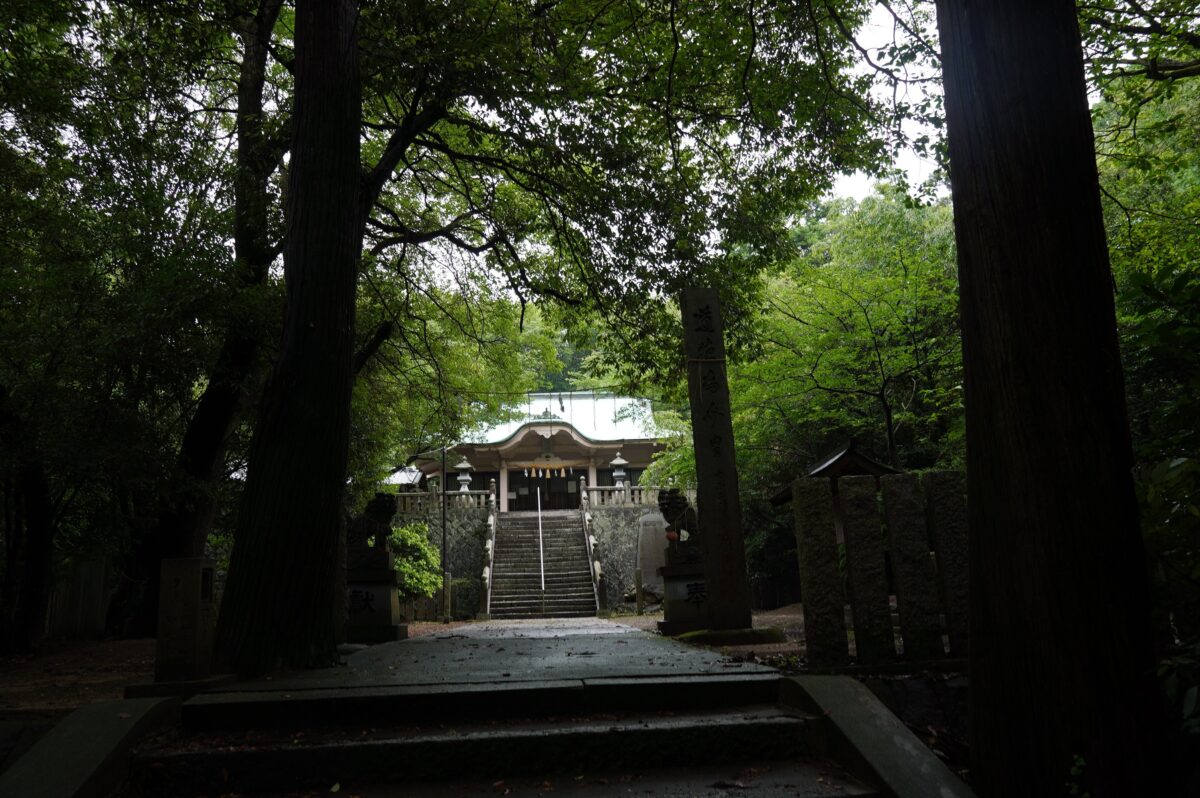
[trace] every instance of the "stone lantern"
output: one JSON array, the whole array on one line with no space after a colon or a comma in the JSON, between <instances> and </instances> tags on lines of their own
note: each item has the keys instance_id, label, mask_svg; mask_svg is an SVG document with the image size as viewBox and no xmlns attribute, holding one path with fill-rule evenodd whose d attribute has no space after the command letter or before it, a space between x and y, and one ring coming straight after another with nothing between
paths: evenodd
<instances>
[{"instance_id":1,"label":"stone lantern","mask_svg":"<svg viewBox=\"0 0 1200 798\"><path fill-rule=\"evenodd\" d=\"M460 462L454 466L459 473L457 479L460 485L460 492L468 492L471 481L471 472L473 467L465 456Z\"/></svg>"},{"instance_id":2,"label":"stone lantern","mask_svg":"<svg viewBox=\"0 0 1200 798\"><path fill-rule=\"evenodd\" d=\"M614 483L617 488L624 488L624 482L626 473L623 467L629 463L624 459L618 450L616 457L610 463L613 468L613 473Z\"/></svg>"}]
</instances>

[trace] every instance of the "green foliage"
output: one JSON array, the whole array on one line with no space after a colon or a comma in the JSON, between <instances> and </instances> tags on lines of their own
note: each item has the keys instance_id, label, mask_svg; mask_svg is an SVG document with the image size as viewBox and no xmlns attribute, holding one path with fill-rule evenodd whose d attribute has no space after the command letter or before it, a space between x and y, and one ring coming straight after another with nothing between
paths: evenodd
<instances>
[{"instance_id":1,"label":"green foliage","mask_svg":"<svg viewBox=\"0 0 1200 798\"><path fill-rule=\"evenodd\" d=\"M801 255L768 279L763 310L755 320L755 345L741 349L728 371L742 506L746 518L748 559L753 575L786 578L794 569L794 538L790 523L768 500L830 451L851 439L904 469L958 467L963 457L963 419L955 257L949 204L915 204L897 190L886 187L860 204L846 201L832 203L793 232ZM685 412L655 409L655 421L666 433L666 445L642 478L645 484L696 484L691 427Z\"/></svg>"},{"instance_id":2,"label":"green foliage","mask_svg":"<svg viewBox=\"0 0 1200 798\"><path fill-rule=\"evenodd\" d=\"M1119 100L1102 103L1095 109L1100 170L1125 374L1143 531L1150 563L1160 637L1167 650L1181 644L1185 647L1163 663L1174 675L1163 680L1175 710L1195 728L1193 712L1181 712L1188 684L1195 685L1196 669L1187 666L1188 650L1200 640L1200 425L1200 234L1200 132L1194 122L1200 111L1200 81L1190 80L1164 91L1158 86L1152 100L1138 105L1138 126L1124 125L1130 108ZM1113 84L1114 90L1142 91L1140 78Z\"/></svg>"},{"instance_id":3,"label":"green foliage","mask_svg":"<svg viewBox=\"0 0 1200 798\"><path fill-rule=\"evenodd\" d=\"M654 425L664 444L663 449L655 454L653 461L641 476L640 481L644 485L675 486L693 489L696 485L696 467L691 424L689 419L679 411L668 407L654 410L653 417Z\"/></svg>"},{"instance_id":4,"label":"green foliage","mask_svg":"<svg viewBox=\"0 0 1200 798\"><path fill-rule=\"evenodd\" d=\"M1142 460L1157 461L1200 453L1200 434L1196 422L1200 392L1200 234L1200 132L1194 122L1200 110L1200 80L1180 85L1173 96L1144 109L1139 129L1113 132L1097 143L1113 271L1117 286L1117 307L1135 445ZM1101 126L1121 109L1105 104L1096 111Z\"/></svg>"},{"instance_id":5,"label":"green foliage","mask_svg":"<svg viewBox=\"0 0 1200 798\"><path fill-rule=\"evenodd\" d=\"M754 358L730 370L739 449L774 464L777 474L794 474L852 438L894 465L908 469L951 466L961 459L962 427L961 359L957 321L957 287L951 211L948 205L916 206L895 190L886 189L861 203L837 202L797 231L804 254L771 280L766 309L758 324L759 350Z\"/></svg>"},{"instance_id":6,"label":"green foliage","mask_svg":"<svg viewBox=\"0 0 1200 798\"><path fill-rule=\"evenodd\" d=\"M427 524L418 522L391 529L389 544L393 557L393 566L398 575L399 593L404 600L433 596L442 586L442 576L439 552L429 541Z\"/></svg>"},{"instance_id":7,"label":"green foliage","mask_svg":"<svg viewBox=\"0 0 1200 798\"><path fill-rule=\"evenodd\" d=\"M39 461L47 473L60 549L103 546L120 550L152 524L158 483L171 469L176 445L216 347L212 335L230 310L226 204L213 183L227 177L231 159L222 143L213 139L213 117L188 106L180 91L194 66L192 47L170 47L133 14L67 4L19 3L12 7L0 77L4 87L4 122L0 129L0 258L0 290L7 299L0 309L0 385L6 394L4 411L19 419L29 448L18 456ZM14 449L0 450L0 471L13 467Z\"/></svg>"},{"instance_id":8,"label":"green foliage","mask_svg":"<svg viewBox=\"0 0 1200 798\"><path fill-rule=\"evenodd\" d=\"M1160 660L1158 668L1158 676L1163 686L1164 694L1175 720L1184 733L1192 735L1200 734L1200 642L1180 649L1177 653Z\"/></svg>"},{"instance_id":9,"label":"green foliage","mask_svg":"<svg viewBox=\"0 0 1200 798\"><path fill-rule=\"evenodd\" d=\"M1132 131L1139 127L1142 111L1169 97L1183 84L1193 82L1200 73L1200 18L1191 0L1100 0L1079 4L1081 30L1089 80L1092 86L1102 94L1111 112L1103 129Z\"/></svg>"},{"instance_id":10,"label":"green foliage","mask_svg":"<svg viewBox=\"0 0 1200 798\"><path fill-rule=\"evenodd\" d=\"M1091 793L1082 785L1085 784L1086 762L1083 757L1075 754L1069 773L1069 777L1066 784L1067 795L1077 798L1090 798Z\"/></svg>"},{"instance_id":11,"label":"green foliage","mask_svg":"<svg viewBox=\"0 0 1200 798\"><path fill-rule=\"evenodd\" d=\"M883 152L866 80L849 74L853 50L837 33L840 24L854 26L865 17L865 4L844 4L837 19L823 7L798 15L789 4L772 2L734 8L716 2L652 7L565 2L544 6L457 0L446 3L392 2L364 6L364 41L369 41L366 113L373 132L363 146L368 159L381 155L410 122L428 126L411 138L403 163L380 197L379 212L369 231L374 246L408 264L447 260L447 246L476 253L473 263L522 299L553 298L584 324L606 318L604 353L615 355L607 365L632 375L675 372L676 360L659 357L678 339L677 322L664 302L689 283L720 284L730 305L744 313L757 282L753 276L789 245L783 227L786 217L827 187L835 170L872 165ZM400 35L395 18L406 20Z\"/></svg>"},{"instance_id":12,"label":"green foliage","mask_svg":"<svg viewBox=\"0 0 1200 798\"><path fill-rule=\"evenodd\" d=\"M367 333L389 320L394 331L360 373L354 387L350 452L350 508L357 508L370 499L381 482L413 455L459 438L471 428L501 420L512 398L536 387L536 379L554 364L554 340L540 323L529 323L521 330L519 306L507 297L491 295L486 285L462 285L455 291L431 288L419 291L392 280L378 268L364 272L358 323Z\"/></svg>"}]
</instances>

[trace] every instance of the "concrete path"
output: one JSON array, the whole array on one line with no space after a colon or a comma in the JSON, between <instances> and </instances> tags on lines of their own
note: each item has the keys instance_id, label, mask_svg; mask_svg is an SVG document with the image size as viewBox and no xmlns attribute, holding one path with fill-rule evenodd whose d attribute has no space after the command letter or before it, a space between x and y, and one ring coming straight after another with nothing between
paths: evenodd
<instances>
[{"instance_id":1,"label":"concrete path","mask_svg":"<svg viewBox=\"0 0 1200 798\"><path fill-rule=\"evenodd\" d=\"M369 647L348 657L344 667L300 673L283 678L245 682L223 688L221 692L302 690L306 689L496 683L683 676L756 675L775 673L772 668L739 661L608 620L585 618L485 622L448 629L444 632Z\"/></svg>"},{"instance_id":2,"label":"concrete path","mask_svg":"<svg viewBox=\"0 0 1200 798\"><path fill-rule=\"evenodd\" d=\"M969 796L949 771L857 682L841 677L782 678L777 671L607 620L585 618L491 622L453 627L416 638L373 646L350 655L345 666L228 685L190 698L181 708L181 730L149 742L133 753L131 770L142 795L240 794L265 796L320 788L344 780L348 793L374 797L490 794L541 795L551 790L585 798L634 793L662 796L820 796L833 794L922 798L926 795ZM880 792L850 775L826 755L886 788Z\"/></svg>"}]
</instances>

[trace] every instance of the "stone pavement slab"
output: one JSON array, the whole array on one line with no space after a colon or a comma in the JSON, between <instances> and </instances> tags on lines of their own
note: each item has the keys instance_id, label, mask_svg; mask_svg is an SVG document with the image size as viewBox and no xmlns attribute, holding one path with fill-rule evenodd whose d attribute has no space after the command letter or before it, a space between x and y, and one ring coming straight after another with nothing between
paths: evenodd
<instances>
[{"instance_id":1,"label":"stone pavement slab","mask_svg":"<svg viewBox=\"0 0 1200 798\"><path fill-rule=\"evenodd\" d=\"M712 651L688 646L670 639L599 618L522 620L518 621L494 621L451 628L445 632L376 645L349 656L342 667L237 683L220 689L222 693L257 691L283 692L314 689L430 685L461 685L514 682L581 682L597 679L699 676L761 675L777 673L769 667L735 660Z\"/></svg>"}]
</instances>

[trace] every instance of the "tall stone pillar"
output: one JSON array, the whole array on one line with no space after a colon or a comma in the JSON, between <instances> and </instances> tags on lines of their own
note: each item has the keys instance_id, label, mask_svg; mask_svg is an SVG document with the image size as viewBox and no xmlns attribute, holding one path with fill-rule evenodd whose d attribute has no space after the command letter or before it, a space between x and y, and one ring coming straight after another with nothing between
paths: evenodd
<instances>
[{"instance_id":1,"label":"tall stone pillar","mask_svg":"<svg viewBox=\"0 0 1200 798\"><path fill-rule=\"evenodd\" d=\"M725 358L721 309L717 292L706 287L684 290L681 302L689 393L698 484L697 507L711 625L713 629L751 628L750 595L746 565Z\"/></svg>"}]
</instances>

